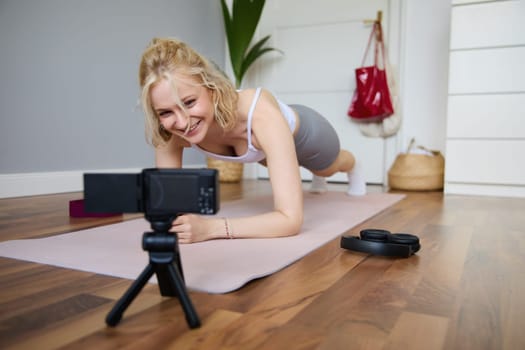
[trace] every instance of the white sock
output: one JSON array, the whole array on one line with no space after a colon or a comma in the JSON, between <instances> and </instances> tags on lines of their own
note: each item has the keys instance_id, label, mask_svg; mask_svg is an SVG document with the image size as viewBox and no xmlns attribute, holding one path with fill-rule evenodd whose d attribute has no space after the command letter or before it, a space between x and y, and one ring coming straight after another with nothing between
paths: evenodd
<instances>
[{"instance_id":1,"label":"white sock","mask_svg":"<svg viewBox=\"0 0 525 350\"><path fill-rule=\"evenodd\" d=\"M312 193L318 193L318 194L327 192L327 185L326 178L313 175L311 186L309 191Z\"/></svg>"},{"instance_id":2,"label":"white sock","mask_svg":"<svg viewBox=\"0 0 525 350\"><path fill-rule=\"evenodd\" d=\"M362 168L359 162L356 161L352 170L347 173L349 185L347 193L349 195L357 196L361 196L366 194L366 183Z\"/></svg>"}]
</instances>

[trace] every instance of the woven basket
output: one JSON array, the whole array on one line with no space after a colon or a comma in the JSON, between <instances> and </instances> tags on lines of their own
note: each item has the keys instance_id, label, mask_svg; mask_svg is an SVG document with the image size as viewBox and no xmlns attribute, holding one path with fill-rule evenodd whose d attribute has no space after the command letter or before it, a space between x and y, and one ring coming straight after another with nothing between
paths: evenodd
<instances>
[{"instance_id":1,"label":"woven basket","mask_svg":"<svg viewBox=\"0 0 525 350\"><path fill-rule=\"evenodd\" d=\"M223 183L233 183L240 182L243 176L243 163L228 162L226 161L211 158L207 158L207 164L208 168L218 169L219 175L219 181Z\"/></svg>"},{"instance_id":2,"label":"woven basket","mask_svg":"<svg viewBox=\"0 0 525 350\"><path fill-rule=\"evenodd\" d=\"M396 158L388 173L389 188L394 189L416 191L431 191L444 189L444 171L445 159L439 151L427 150L433 155L419 154L414 154L409 152L413 143L412 141L406 154L399 154Z\"/></svg>"}]
</instances>

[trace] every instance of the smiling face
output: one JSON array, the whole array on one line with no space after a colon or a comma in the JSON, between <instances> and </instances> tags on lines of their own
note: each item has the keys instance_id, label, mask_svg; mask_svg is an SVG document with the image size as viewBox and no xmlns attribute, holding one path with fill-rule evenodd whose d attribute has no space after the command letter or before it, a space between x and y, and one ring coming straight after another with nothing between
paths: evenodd
<instances>
[{"instance_id":1,"label":"smiling face","mask_svg":"<svg viewBox=\"0 0 525 350\"><path fill-rule=\"evenodd\" d=\"M184 139L193 144L197 144L203 141L214 121L214 109L212 94L211 90L202 85L193 77L181 74L172 74L170 79L162 79L152 86L150 92L151 104L163 128L168 132Z\"/></svg>"},{"instance_id":2,"label":"smiling face","mask_svg":"<svg viewBox=\"0 0 525 350\"><path fill-rule=\"evenodd\" d=\"M139 68L140 99L144 115L146 141L156 147L164 145L175 135L182 137L193 143L200 142L206 135L210 136L210 126L217 132L232 130L236 126L237 120L237 92L231 80L216 66L185 43L173 38L154 38L144 52L142 56ZM181 115L179 123L174 123L170 118ZM191 94L198 98L193 102L186 99ZM196 129L184 129L184 124ZM153 87L157 90L153 96L152 91ZM164 115L160 118L160 112Z\"/></svg>"}]
</instances>

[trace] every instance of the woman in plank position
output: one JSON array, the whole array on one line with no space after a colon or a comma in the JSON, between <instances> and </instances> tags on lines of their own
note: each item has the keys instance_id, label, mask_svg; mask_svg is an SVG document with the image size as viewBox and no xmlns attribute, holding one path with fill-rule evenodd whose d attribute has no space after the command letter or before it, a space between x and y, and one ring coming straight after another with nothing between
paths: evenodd
<instances>
[{"instance_id":1,"label":"woman in plank position","mask_svg":"<svg viewBox=\"0 0 525 350\"><path fill-rule=\"evenodd\" d=\"M309 170L314 174L311 191L320 193L326 191L326 178L337 172L347 172L349 182L348 195L365 195L365 183L354 157L349 151L341 150L336 132L326 119L314 110L302 105L287 105L276 99L269 91L260 88L237 91L230 80L214 65L186 44L175 39L162 38L153 40L143 54L139 71L142 104L145 114L147 140L155 147L156 166L160 168L178 168L182 167L183 149L191 147L204 153L210 157L237 162L258 162L267 166L273 194L274 211L252 216L237 218L210 218L192 214L179 215L173 223L172 231L177 232L180 243L189 243L221 238L256 238L289 236L299 233L303 220L303 196L299 165Z\"/></svg>"}]
</instances>

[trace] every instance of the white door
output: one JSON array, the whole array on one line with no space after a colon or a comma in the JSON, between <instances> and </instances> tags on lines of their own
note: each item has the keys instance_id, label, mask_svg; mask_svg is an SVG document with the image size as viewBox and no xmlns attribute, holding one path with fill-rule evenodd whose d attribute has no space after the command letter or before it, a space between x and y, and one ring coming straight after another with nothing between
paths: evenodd
<instances>
[{"instance_id":1,"label":"white door","mask_svg":"<svg viewBox=\"0 0 525 350\"><path fill-rule=\"evenodd\" d=\"M382 22L389 50L390 62L396 68L399 49L399 1L376 0L267 0L257 32L259 38L271 33L270 46L281 49L285 54L270 53L262 57L247 77L245 86L262 86L270 90L281 100L286 103L303 104L316 109L328 119L337 131L341 142L341 147L350 151L361 161L368 183L385 184L385 165L388 160L388 145L392 143L381 138L369 138L362 135L357 125L348 119L346 114L355 86L354 69L360 66L362 58L372 27L371 23L365 23L366 19L375 20L378 11L382 11ZM257 177L269 177L265 167L257 166ZM346 181L345 174L337 174L328 180L342 182ZM311 174L302 168L303 179L311 179Z\"/></svg>"}]
</instances>

